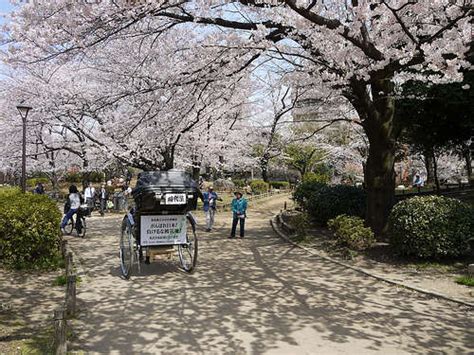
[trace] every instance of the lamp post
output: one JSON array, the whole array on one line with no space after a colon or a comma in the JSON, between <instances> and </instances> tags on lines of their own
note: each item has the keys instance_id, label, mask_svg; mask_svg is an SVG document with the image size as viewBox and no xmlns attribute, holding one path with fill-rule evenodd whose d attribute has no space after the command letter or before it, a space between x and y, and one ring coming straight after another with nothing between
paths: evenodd
<instances>
[{"instance_id":1,"label":"lamp post","mask_svg":"<svg viewBox=\"0 0 474 355\"><path fill-rule=\"evenodd\" d=\"M28 114L32 107L27 105L23 100L21 103L16 106L19 112L22 119L23 127L22 151L22 165L21 186L22 192L26 192L26 122Z\"/></svg>"}]
</instances>

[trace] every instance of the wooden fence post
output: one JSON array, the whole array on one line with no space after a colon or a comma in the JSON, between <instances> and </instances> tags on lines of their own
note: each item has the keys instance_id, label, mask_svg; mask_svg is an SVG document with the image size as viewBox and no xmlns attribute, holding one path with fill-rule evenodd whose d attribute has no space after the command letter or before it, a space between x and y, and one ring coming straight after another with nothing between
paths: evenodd
<instances>
[{"instance_id":1,"label":"wooden fence post","mask_svg":"<svg viewBox=\"0 0 474 355\"><path fill-rule=\"evenodd\" d=\"M61 240L61 244L60 246L61 250L61 254L64 260L65 258L66 260L67 252L67 244L68 244L67 240Z\"/></svg>"},{"instance_id":2,"label":"wooden fence post","mask_svg":"<svg viewBox=\"0 0 474 355\"><path fill-rule=\"evenodd\" d=\"M68 317L72 317L75 315L76 311L76 278L77 280L76 274L72 274L67 276L66 295L66 313Z\"/></svg>"},{"instance_id":3,"label":"wooden fence post","mask_svg":"<svg viewBox=\"0 0 474 355\"><path fill-rule=\"evenodd\" d=\"M66 277L67 277L73 273L73 257L72 252L68 252L66 256L65 262L66 272Z\"/></svg>"},{"instance_id":4,"label":"wooden fence post","mask_svg":"<svg viewBox=\"0 0 474 355\"><path fill-rule=\"evenodd\" d=\"M54 353L57 355L65 355L67 352L67 322L65 317L65 313L64 306L54 311Z\"/></svg>"}]
</instances>

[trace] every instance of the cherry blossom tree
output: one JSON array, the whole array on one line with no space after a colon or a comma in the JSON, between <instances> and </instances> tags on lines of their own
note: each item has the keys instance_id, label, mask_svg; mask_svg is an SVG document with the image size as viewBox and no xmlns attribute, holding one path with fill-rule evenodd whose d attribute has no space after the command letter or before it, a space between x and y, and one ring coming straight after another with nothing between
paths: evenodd
<instances>
[{"instance_id":1,"label":"cherry blossom tree","mask_svg":"<svg viewBox=\"0 0 474 355\"><path fill-rule=\"evenodd\" d=\"M417 79L444 82L462 79L458 70L468 65L465 59L465 52L471 39L471 26L472 6L469 0L454 1L448 0L416 1L401 0L385 1L354 0L302 1L295 0L269 1L242 0L237 2L181 1L104 1L91 5L85 2L77 3L70 0L59 0L39 4L32 2L21 7L9 29L7 41L12 43L9 54L11 61L22 59L29 61L49 60L60 61L70 60L79 61L92 55L98 55L115 40L147 39L151 41L179 28L187 30L189 34L201 25L200 35L214 45L213 58L200 58L197 63L208 62L200 73L207 77L229 77L248 67L261 56L267 55L284 63L300 77L300 84L317 85L337 92L348 100L357 112L369 142L369 147L365 178L368 194L367 223L378 233L383 232L394 192L395 139L397 134L394 123L394 97L401 83L423 71L430 75L422 75ZM166 73L175 82L183 82L198 69L186 70L189 61L176 63L178 76ZM233 54L223 59L220 51Z\"/></svg>"},{"instance_id":2,"label":"cherry blossom tree","mask_svg":"<svg viewBox=\"0 0 474 355\"><path fill-rule=\"evenodd\" d=\"M145 41L134 44L127 57L119 55L130 45L129 40L118 40L108 46L105 51L88 58L82 58L80 63L72 61L61 63L55 61L30 63L23 72L24 78L17 86L30 87L29 97L41 107L42 121L54 134L54 143L42 138L42 142L49 151L65 150L75 154L83 160L82 168L88 170L92 155L107 157L141 169L170 169L179 165L196 166L202 161L204 148L207 160L217 161L223 149L228 153L242 149L241 139L238 145L228 143L236 140L233 134L240 134L234 129L240 125L241 116L245 111L245 91L247 74L243 71L224 79L211 72L213 59L209 63L205 58L215 58L215 48L198 49L188 42L170 44L173 36L163 36L158 39L160 45L157 49ZM221 61L228 62L229 51L223 51Z\"/></svg>"}]
</instances>

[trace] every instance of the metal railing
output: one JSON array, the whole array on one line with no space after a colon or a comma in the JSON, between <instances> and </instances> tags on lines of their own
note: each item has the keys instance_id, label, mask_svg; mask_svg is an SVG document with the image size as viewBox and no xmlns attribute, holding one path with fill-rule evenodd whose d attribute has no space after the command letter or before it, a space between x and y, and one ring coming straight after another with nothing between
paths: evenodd
<instances>
[{"instance_id":1,"label":"metal railing","mask_svg":"<svg viewBox=\"0 0 474 355\"><path fill-rule=\"evenodd\" d=\"M421 196L438 194L436 186L430 187L424 187L417 190L416 189L398 190L395 191L395 198L399 200L405 199L416 196ZM474 193L474 186L464 183L457 184L444 184L440 186L439 194L446 195L454 195L462 193Z\"/></svg>"}]
</instances>

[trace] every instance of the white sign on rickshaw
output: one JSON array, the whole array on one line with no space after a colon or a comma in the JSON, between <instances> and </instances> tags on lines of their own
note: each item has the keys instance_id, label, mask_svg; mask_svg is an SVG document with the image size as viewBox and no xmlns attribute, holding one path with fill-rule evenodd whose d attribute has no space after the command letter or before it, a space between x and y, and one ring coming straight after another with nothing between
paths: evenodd
<instances>
[{"instance_id":1,"label":"white sign on rickshaw","mask_svg":"<svg viewBox=\"0 0 474 355\"><path fill-rule=\"evenodd\" d=\"M169 245L184 244L186 243L186 216L182 215L150 215L146 216L141 216L140 231L141 245L144 246Z\"/></svg>"},{"instance_id":2,"label":"white sign on rickshaw","mask_svg":"<svg viewBox=\"0 0 474 355\"><path fill-rule=\"evenodd\" d=\"M186 194L182 193L178 194L174 193L176 194L165 194L165 204L168 205L183 205L187 203L186 196Z\"/></svg>"}]
</instances>

